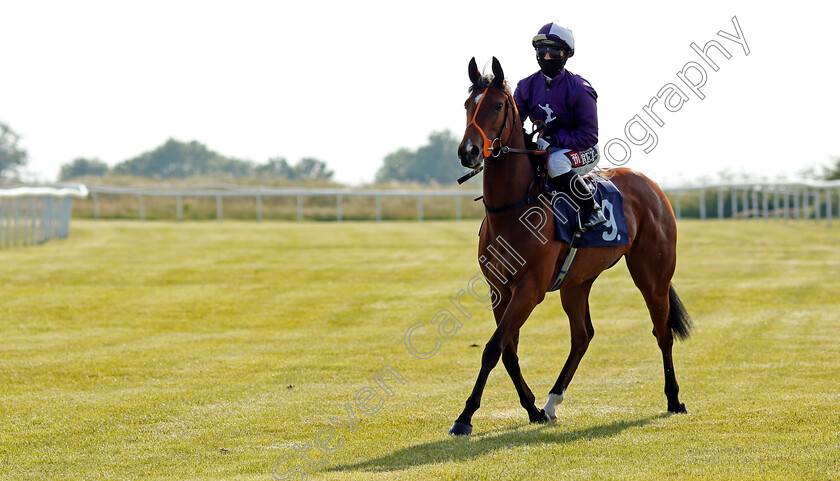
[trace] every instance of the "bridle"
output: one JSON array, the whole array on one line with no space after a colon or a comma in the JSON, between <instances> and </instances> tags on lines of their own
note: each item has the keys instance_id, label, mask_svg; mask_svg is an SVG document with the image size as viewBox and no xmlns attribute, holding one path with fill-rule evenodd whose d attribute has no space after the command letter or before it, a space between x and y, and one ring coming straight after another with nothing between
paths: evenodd
<instances>
[{"instance_id":1,"label":"bridle","mask_svg":"<svg viewBox=\"0 0 840 481\"><path fill-rule=\"evenodd\" d=\"M480 98L471 120L467 127L474 126L481 136L483 141L482 151L484 159L493 158L497 158L504 153L517 150L512 150L508 147L502 145L501 137L508 128L509 108L511 104L514 106L514 112L518 117L518 110L515 103L512 98L509 89L505 88L504 91L506 98L504 106L504 116L505 122L504 126L496 138L491 141L481 127L477 124L476 119L483 102L487 97L487 92L492 87L488 86L484 90L480 96ZM508 134L508 140L510 140L510 134Z\"/></svg>"},{"instance_id":2,"label":"bridle","mask_svg":"<svg viewBox=\"0 0 840 481\"><path fill-rule=\"evenodd\" d=\"M545 155L549 151L543 150L531 150L515 148L503 145L501 138L509 126L508 122L510 105L513 105L514 115L519 116L518 109L507 86L503 90L506 96L504 107L504 114L505 124L495 139L490 140L482 128L476 121L477 116L483 102L487 97L487 91L493 86L487 86L481 95L471 120L466 127L474 126L481 136L483 141L482 151L484 159L497 158L504 154L510 153L533 154ZM537 176L529 186L525 198L513 203L507 204L497 208L492 208L484 202L485 208L491 213L498 213L507 211L536 202L538 198L528 195L540 175L539 170ZM464 182L481 171L484 167L481 166L458 180L459 184ZM510 140L511 132L507 136L506 142Z\"/></svg>"},{"instance_id":3,"label":"bridle","mask_svg":"<svg viewBox=\"0 0 840 481\"><path fill-rule=\"evenodd\" d=\"M506 145L502 145L501 137L508 128L509 108L513 104L514 111L514 115L519 116L518 109L507 86L503 90L506 96L504 111L505 125L499 133L497 137L491 141L483 130L476 121L478 113L489 89L498 87L487 86L480 96L479 102L467 127L474 126L481 136L483 141L482 154L485 159L493 158L497 158L503 154L513 153L545 155L549 152L546 150L533 150L514 148ZM510 140L510 132L507 140Z\"/></svg>"}]
</instances>

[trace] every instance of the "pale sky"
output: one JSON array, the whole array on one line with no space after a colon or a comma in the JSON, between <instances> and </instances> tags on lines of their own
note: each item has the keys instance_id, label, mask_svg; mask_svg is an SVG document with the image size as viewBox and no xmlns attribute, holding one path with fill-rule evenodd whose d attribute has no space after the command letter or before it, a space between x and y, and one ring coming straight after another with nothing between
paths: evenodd
<instances>
[{"instance_id":1,"label":"pale sky","mask_svg":"<svg viewBox=\"0 0 840 481\"><path fill-rule=\"evenodd\" d=\"M425 144L430 132L448 129L460 139L466 124L463 106L468 87L467 64L474 55L481 67L496 55L512 84L538 70L530 40L543 24L556 20L574 30L577 51L566 67L590 81L599 94L600 146L615 138L629 143L632 155L627 164L671 186L728 171L772 179L828 163L830 155L840 155L838 36L836 32L839 4L824 1L772 2L707 1L703 2L473 2L433 1L402 2L344 1L37 1L0 0L0 45L3 53L0 80L0 119L22 136L21 146L29 152L29 176L54 181L61 166L77 157L96 157L112 165L157 147L171 137L183 141L197 140L223 155L260 162L279 155L294 163L304 156L324 160L342 183L370 182L388 153ZM660 101L652 107L664 124L660 126L642 109L669 83L689 96L678 112L668 112ZM624 126L638 114L657 135L657 145L648 152L628 141ZM707 74L702 100L676 76L689 62L698 62ZM720 68L715 72L689 46L694 41L701 49L711 40L717 40L732 57L727 59L713 48L709 55ZM737 34L732 17L737 17L747 48L717 33ZM688 72L689 81L699 81L698 71Z\"/></svg>"}]
</instances>

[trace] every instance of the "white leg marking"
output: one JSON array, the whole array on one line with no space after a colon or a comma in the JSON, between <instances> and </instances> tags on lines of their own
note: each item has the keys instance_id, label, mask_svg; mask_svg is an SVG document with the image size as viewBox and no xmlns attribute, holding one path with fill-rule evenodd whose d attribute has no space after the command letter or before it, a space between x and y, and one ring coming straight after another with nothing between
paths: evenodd
<instances>
[{"instance_id":1,"label":"white leg marking","mask_svg":"<svg viewBox=\"0 0 840 481\"><path fill-rule=\"evenodd\" d=\"M546 413L552 421L556 420L555 408L559 404L564 400L565 391L560 394L555 394L553 393L549 394L547 402L544 408Z\"/></svg>"}]
</instances>

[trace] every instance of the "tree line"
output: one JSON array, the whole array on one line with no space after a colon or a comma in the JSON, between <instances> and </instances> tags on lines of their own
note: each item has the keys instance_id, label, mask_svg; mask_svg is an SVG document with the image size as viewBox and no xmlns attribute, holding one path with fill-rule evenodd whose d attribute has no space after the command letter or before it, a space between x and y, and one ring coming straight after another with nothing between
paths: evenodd
<instances>
[{"instance_id":1,"label":"tree line","mask_svg":"<svg viewBox=\"0 0 840 481\"><path fill-rule=\"evenodd\" d=\"M60 176L61 180L90 176L102 176L111 174L170 179L181 179L198 176L205 177L218 175L235 178L260 177L268 176L295 181L331 180L334 174L324 161L313 158L304 158L295 164L291 164L283 157L273 157L263 164L222 156L196 141L185 143L169 138L162 146L116 165L112 168L98 159L78 158L62 166ZM404 148L387 155L376 175L376 182L403 181L425 183L450 183L463 173L456 152L458 143L449 131L431 133L428 143L415 150Z\"/></svg>"},{"instance_id":2,"label":"tree line","mask_svg":"<svg viewBox=\"0 0 840 481\"><path fill-rule=\"evenodd\" d=\"M270 176L283 178L294 181L319 180L330 180L334 173L327 166L325 162L312 158L305 158L293 165L281 157L271 158L264 164L223 156L197 141L183 142L170 138L161 146L110 167L99 159L77 158L69 163L62 165L59 177L63 180L93 176L118 175L165 179L184 179L194 177L208 177L219 176L239 178Z\"/></svg>"}]
</instances>

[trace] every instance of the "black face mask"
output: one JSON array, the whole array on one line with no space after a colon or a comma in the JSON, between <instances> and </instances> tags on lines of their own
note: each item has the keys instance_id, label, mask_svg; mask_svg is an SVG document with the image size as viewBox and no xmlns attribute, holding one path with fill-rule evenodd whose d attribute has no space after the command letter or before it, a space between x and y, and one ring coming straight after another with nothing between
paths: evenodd
<instances>
[{"instance_id":1,"label":"black face mask","mask_svg":"<svg viewBox=\"0 0 840 481\"><path fill-rule=\"evenodd\" d=\"M547 76L552 78L561 73L564 68L566 62L568 57L560 59L547 59L538 57L538 63L543 74Z\"/></svg>"}]
</instances>

